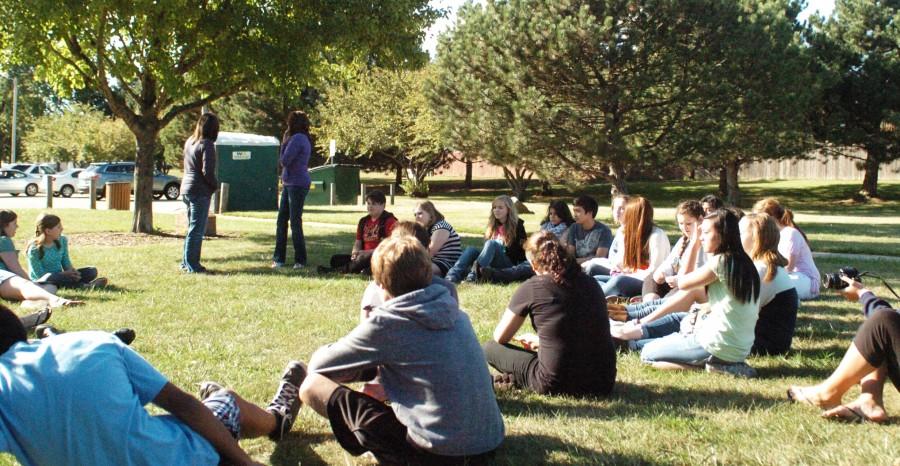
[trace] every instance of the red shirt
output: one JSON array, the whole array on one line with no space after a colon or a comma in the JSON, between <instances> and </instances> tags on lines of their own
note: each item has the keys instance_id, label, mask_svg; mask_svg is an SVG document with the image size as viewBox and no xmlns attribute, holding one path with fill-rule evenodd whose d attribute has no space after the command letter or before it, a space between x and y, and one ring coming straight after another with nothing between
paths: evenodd
<instances>
[{"instance_id":1,"label":"red shirt","mask_svg":"<svg viewBox=\"0 0 900 466\"><path fill-rule=\"evenodd\" d=\"M379 218L373 219L369 215L364 224L362 230L357 230L356 240L362 241L363 246L363 250L372 250L376 248L382 239L390 235L397 221L395 217L389 217L385 222L385 230L382 235L379 235Z\"/></svg>"}]
</instances>

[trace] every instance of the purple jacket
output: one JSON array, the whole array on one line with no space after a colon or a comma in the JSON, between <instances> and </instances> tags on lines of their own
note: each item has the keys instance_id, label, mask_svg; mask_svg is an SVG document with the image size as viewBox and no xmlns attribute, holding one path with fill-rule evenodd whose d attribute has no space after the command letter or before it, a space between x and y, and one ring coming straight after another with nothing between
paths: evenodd
<instances>
[{"instance_id":1,"label":"purple jacket","mask_svg":"<svg viewBox=\"0 0 900 466\"><path fill-rule=\"evenodd\" d=\"M296 187L309 188L311 182L308 170L308 165L311 153L311 144L309 139L305 134L297 133L290 138L286 143L282 145L279 161L282 171L281 179L285 187Z\"/></svg>"}]
</instances>

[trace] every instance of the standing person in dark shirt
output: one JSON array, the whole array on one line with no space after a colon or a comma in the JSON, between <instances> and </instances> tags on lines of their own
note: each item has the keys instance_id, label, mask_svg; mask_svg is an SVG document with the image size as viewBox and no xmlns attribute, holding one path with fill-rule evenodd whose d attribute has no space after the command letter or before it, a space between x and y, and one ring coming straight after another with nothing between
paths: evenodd
<instances>
[{"instance_id":1,"label":"standing person in dark shirt","mask_svg":"<svg viewBox=\"0 0 900 466\"><path fill-rule=\"evenodd\" d=\"M183 258L181 269L188 273L208 273L207 269L200 264L200 260L203 237L205 233L212 193L218 190L218 182L216 175L217 154L215 144L219 131L219 120L213 113L203 113L197 122L194 133L186 142L184 148L184 175L181 186L182 197L186 205L188 220L188 227L185 239Z\"/></svg>"},{"instance_id":2,"label":"standing person in dark shirt","mask_svg":"<svg viewBox=\"0 0 900 466\"><path fill-rule=\"evenodd\" d=\"M595 280L584 273L552 233L544 231L531 236L524 247L537 275L520 285L516 291L494 332L493 339L483 345L488 364L502 373L494 379L501 383L509 383L541 393L581 395L609 395L613 389L616 373L616 357L605 312L606 304L602 290ZM525 348L509 344L527 316L538 335L524 335L516 338Z\"/></svg>"},{"instance_id":3,"label":"standing person in dark shirt","mask_svg":"<svg viewBox=\"0 0 900 466\"><path fill-rule=\"evenodd\" d=\"M900 392L900 314L885 301L854 279L842 276L848 286L840 292L850 301L860 301L866 320L861 326L839 365L827 379L818 385L806 387L792 386L787 391L788 398L793 401L807 404L823 409L822 417L851 421L867 421L881 423L889 420L883 402L883 391L885 380L889 378ZM850 403L842 404L843 395L858 383L861 388L860 396Z\"/></svg>"},{"instance_id":4,"label":"standing person in dark shirt","mask_svg":"<svg viewBox=\"0 0 900 466\"><path fill-rule=\"evenodd\" d=\"M294 252L294 269L303 268L307 262L307 254L302 225L302 216L305 199L309 191L311 180L307 169L312 147L309 135L310 122L308 116L303 111L294 111L289 114L280 152L279 165L282 169L281 176L283 188L280 201L276 227L276 242L272 265L273 269L285 266L288 222L290 224L292 241Z\"/></svg>"}]
</instances>

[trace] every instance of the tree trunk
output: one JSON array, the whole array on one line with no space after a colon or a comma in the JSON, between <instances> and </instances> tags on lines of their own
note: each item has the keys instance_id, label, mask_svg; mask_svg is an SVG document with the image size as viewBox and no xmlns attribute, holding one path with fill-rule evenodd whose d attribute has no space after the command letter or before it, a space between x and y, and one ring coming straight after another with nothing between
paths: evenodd
<instances>
[{"instance_id":1,"label":"tree trunk","mask_svg":"<svg viewBox=\"0 0 900 466\"><path fill-rule=\"evenodd\" d=\"M868 150L866 159L864 163L864 170L865 172L861 190L858 193L865 198L877 198L878 196L877 188L880 163L880 158L878 153L874 150Z\"/></svg>"},{"instance_id":2,"label":"tree trunk","mask_svg":"<svg viewBox=\"0 0 900 466\"><path fill-rule=\"evenodd\" d=\"M528 197L527 188L533 175L528 170L519 168L510 169L502 166L505 178L512 192L512 195L520 201L525 202Z\"/></svg>"},{"instance_id":3,"label":"tree trunk","mask_svg":"<svg viewBox=\"0 0 900 466\"><path fill-rule=\"evenodd\" d=\"M541 184L541 195L544 196L552 196L553 194L552 186L550 182L542 179Z\"/></svg>"},{"instance_id":4,"label":"tree trunk","mask_svg":"<svg viewBox=\"0 0 900 466\"><path fill-rule=\"evenodd\" d=\"M736 207L740 205L741 195L738 180L738 176L741 163L733 160L727 162L725 167L726 177L726 203Z\"/></svg>"},{"instance_id":5,"label":"tree trunk","mask_svg":"<svg viewBox=\"0 0 900 466\"><path fill-rule=\"evenodd\" d=\"M473 173L473 161L467 158L465 161L465 178L464 187L468 190L472 189L472 185L473 183L472 179Z\"/></svg>"},{"instance_id":6,"label":"tree trunk","mask_svg":"<svg viewBox=\"0 0 900 466\"><path fill-rule=\"evenodd\" d=\"M150 233L154 231L153 225L152 196L154 165L154 156L157 150L158 140L160 128L157 126L144 124L135 133L137 146L136 161L136 167L134 175L134 207L132 233Z\"/></svg>"},{"instance_id":7,"label":"tree trunk","mask_svg":"<svg viewBox=\"0 0 900 466\"><path fill-rule=\"evenodd\" d=\"M397 163L395 171L395 189L397 193L404 193L402 186L403 176L404 167Z\"/></svg>"},{"instance_id":8,"label":"tree trunk","mask_svg":"<svg viewBox=\"0 0 900 466\"><path fill-rule=\"evenodd\" d=\"M628 194L628 190L626 180L626 172L624 168L618 164L610 164L609 171L609 175L608 179L611 185L610 193L612 198L619 194Z\"/></svg>"},{"instance_id":9,"label":"tree trunk","mask_svg":"<svg viewBox=\"0 0 900 466\"><path fill-rule=\"evenodd\" d=\"M726 198L728 190L727 179L727 171L724 165L719 169L719 176L718 191L717 195L721 198Z\"/></svg>"}]
</instances>

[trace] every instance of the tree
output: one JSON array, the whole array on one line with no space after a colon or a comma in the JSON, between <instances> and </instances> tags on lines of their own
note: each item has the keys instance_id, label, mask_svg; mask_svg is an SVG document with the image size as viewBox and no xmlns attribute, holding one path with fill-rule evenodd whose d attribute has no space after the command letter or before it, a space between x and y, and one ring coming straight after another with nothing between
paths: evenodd
<instances>
[{"instance_id":1,"label":"tree","mask_svg":"<svg viewBox=\"0 0 900 466\"><path fill-rule=\"evenodd\" d=\"M0 78L0 118L0 161L11 161L13 89L12 80L14 76L17 80L17 92L18 96L16 120L17 146L16 151L18 160L28 156L24 155L22 139L23 135L30 131L34 121L48 110L48 102L53 94L52 90L44 84L34 79L32 67L20 66L13 66L6 70L0 69L0 74L5 75ZM40 161L44 159L36 159Z\"/></svg>"},{"instance_id":2,"label":"tree","mask_svg":"<svg viewBox=\"0 0 900 466\"><path fill-rule=\"evenodd\" d=\"M719 79L715 69L718 46L726 32L721 17L733 14L732 1L653 0L648 1L512 0L505 2L489 1L484 7L470 4L460 10L457 26L439 40L437 63L437 83L432 92L453 148L476 154L496 164L537 172L542 178L555 181L607 179L616 191L627 191L625 180L630 167L649 160L663 159L676 149L689 146L673 145L672 135L690 133L709 121L702 119L709 93L706 84Z\"/></svg>"},{"instance_id":3,"label":"tree","mask_svg":"<svg viewBox=\"0 0 900 466\"><path fill-rule=\"evenodd\" d=\"M17 62L36 65L38 73L62 93L70 94L73 89L92 88L100 91L113 114L123 121L136 138L135 207L132 232L152 232L152 177L155 157L159 152L159 132L180 115L258 83L288 76L294 83L311 81L341 64L375 62L399 63L423 53L418 48L423 28L438 14L423 0L394 0L390 2L366 2L358 0L332 0L310 4L284 0L223 2L160 0L113 1L0 0L0 42Z\"/></svg>"},{"instance_id":4,"label":"tree","mask_svg":"<svg viewBox=\"0 0 900 466\"><path fill-rule=\"evenodd\" d=\"M829 19L813 18L809 41L816 53L819 68L829 85L824 87L814 120L816 138L827 154L846 155L843 148L862 149L866 154L859 164L865 173L859 194L865 198L878 196L878 173L881 165L900 158L900 80L900 23L900 1L836 0L833 16Z\"/></svg>"},{"instance_id":5,"label":"tree","mask_svg":"<svg viewBox=\"0 0 900 466\"><path fill-rule=\"evenodd\" d=\"M695 131L677 135L678 143L686 146L673 152L692 155L686 159L690 165L721 169L720 190L730 204L739 205L741 199L738 176L741 165L753 161L800 157L807 153L812 147L810 122L808 118L817 85L811 70L811 57L802 43L801 28L796 18L801 6L790 0L743 0L736 3L734 14L722 16L723 26L727 32L719 46L720 59L715 61L719 79L706 84L708 95L704 106L707 124L695 126Z\"/></svg>"},{"instance_id":6,"label":"tree","mask_svg":"<svg viewBox=\"0 0 900 466\"><path fill-rule=\"evenodd\" d=\"M385 158L405 170L409 184L405 187L411 195L427 195L426 177L451 161L451 152L441 144L438 119L424 93L425 84L429 72L428 68L414 71L402 70L394 71L378 69L363 74L355 81L326 88L324 102L319 111L324 139L336 139L340 147L359 158Z\"/></svg>"},{"instance_id":7,"label":"tree","mask_svg":"<svg viewBox=\"0 0 900 466\"><path fill-rule=\"evenodd\" d=\"M47 115L36 119L31 130L23 136L25 154L29 160L40 161L51 160L59 162L72 162L83 164L98 161L134 160L134 138L122 121L107 117L99 110L84 104L74 104L63 113Z\"/></svg>"}]
</instances>

